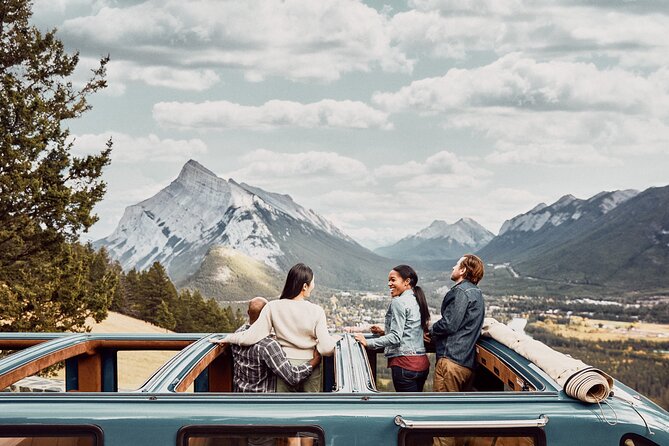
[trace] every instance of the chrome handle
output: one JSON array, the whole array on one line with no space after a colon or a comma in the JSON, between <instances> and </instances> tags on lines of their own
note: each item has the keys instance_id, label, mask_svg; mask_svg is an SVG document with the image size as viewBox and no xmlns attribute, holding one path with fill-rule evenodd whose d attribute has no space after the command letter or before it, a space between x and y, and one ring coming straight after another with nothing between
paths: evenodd
<instances>
[{"instance_id":1,"label":"chrome handle","mask_svg":"<svg viewBox=\"0 0 669 446\"><path fill-rule=\"evenodd\" d=\"M416 421L404 419L401 415L397 415L394 420L396 425L407 429L469 429L492 428L498 428L502 429L511 428L520 428L543 427L548 423L548 416L541 415L538 419L522 420L503 420L481 421Z\"/></svg>"}]
</instances>

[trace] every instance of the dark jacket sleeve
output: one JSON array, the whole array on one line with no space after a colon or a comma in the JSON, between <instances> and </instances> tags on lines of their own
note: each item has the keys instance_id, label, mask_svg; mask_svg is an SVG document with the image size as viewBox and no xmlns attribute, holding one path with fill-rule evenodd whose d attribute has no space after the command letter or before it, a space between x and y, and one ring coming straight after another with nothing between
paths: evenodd
<instances>
[{"instance_id":1,"label":"dark jacket sleeve","mask_svg":"<svg viewBox=\"0 0 669 446\"><path fill-rule=\"evenodd\" d=\"M456 332L461 325L465 317L468 306L468 299L465 291L459 288L455 289L455 295L453 301L442 310L442 318L433 324L430 330L430 334L438 336L446 336Z\"/></svg>"}]
</instances>

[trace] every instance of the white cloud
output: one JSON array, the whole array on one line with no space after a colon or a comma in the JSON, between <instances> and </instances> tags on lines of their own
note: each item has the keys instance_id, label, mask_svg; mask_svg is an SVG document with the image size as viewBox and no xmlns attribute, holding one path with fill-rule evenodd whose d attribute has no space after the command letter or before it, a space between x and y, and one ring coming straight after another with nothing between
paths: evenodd
<instances>
[{"instance_id":1,"label":"white cloud","mask_svg":"<svg viewBox=\"0 0 669 446\"><path fill-rule=\"evenodd\" d=\"M130 81L139 81L151 86L165 87L180 90L202 91L208 89L220 81L220 77L211 69L183 69L167 66L143 66L132 62L111 60L108 66L108 80L110 85L124 85Z\"/></svg>"},{"instance_id":2,"label":"white cloud","mask_svg":"<svg viewBox=\"0 0 669 446\"><path fill-rule=\"evenodd\" d=\"M669 45L665 36L669 21L669 6L664 2L627 2L623 1L595 2L589 1L555 2L551 0L417 0L409 3L414 9L394 15L391 20L393 40L402 48L412 48L441 57L463 59L478 51L489 51L501 54L518 51L540 58L571 60L606 56L617 60L625 66L661 67L669 54Z\"/></svg>"},{"instance_id":3,"label":"white cloud","mask_svg":"<svg viewBox=\"0 0 669 446\"><path fill-rule=\"evenodd\" d=\"M356 0L290 0L286 1L272 0L223 1L201 0L196 3L177 0L148 0L134 5L104 7L90 14L66 20L61 27L63 33L70 38L107 48L118 58L137 62L160 61L159 66L239 68L244 71L248 80L257 81L269 76L282 76L292 80L312 79L331 81L338 79L345 73L380 68L386 71L411 72L412 63L404 53L391 44L387 18L373 9Z\"/></svg>"},{"instance_id":4,"label":"white cloud","mask_svg":"<svg viewBox=\"0 0 669 446\"><path fill-rule=\"evenodd\" d=\"M466 183L468 187L482 185L491 172L461 159L454 153L449 151L440 151L430 156L423 162L411 160L393 165L384 165L376 168L374 172L378 182L382 179L393 181L396 190L402 189L415 192L426 190L435 190L439 192L445 189L456 189Z\"/></svg>"},{"instance_id":5,"label":"white cloud","mask_svg":"<svg viewBox=\"0 0 669 446\"><path fill-rule=\"evenodd\" d=\"M395 92L379 92L374 94L373 101L386 109L396 111L415 109L422 112L453 111L468 107L497 106L542 110L618 110L624 112L644 112L658 100L666 103L668 90L666 85L658 84L653 76L645 77L619 69L599 70L594 64L566 62L539 62L516 53L509 54L486 66L470 69L451 69L444 76L417 80ZM664 94L658 98L658 90Z\"/></svg>"},{"instance_id":6,"label":"white cloud","mask_svg":"<svg viewBox=\"0 0 669 446\"><path fill-rule=\"evenodd\" d=\"M620 68L600 69L591 63L557 61L539 62L514 52L486 66L469 69L451 69L444 76L417 80L395 92L375 93L372 101L385 109L398 112L407 110L443 116L446 129L466 129L490 141L495 150L484 158L495 164L581 164L605 166L621 166L622 157L631 153L667 153L666 139L669 134L669 70L663 68L645 75L630 72Z\"/></svg>"},{"instance_id":7,"label":"white cloud","mask_svg":"<svg viewBox=\"0 0 669 446\"><path fill-rule=\"evenodd\" d=\"M224 175L233 179L259 185L278 184L288 185L297 189L303 189L309 183L317 183L330 184L339 180L354 181L362 182L367 180L368 168L360 161L331 152L318 152L314 151L298 153L288 153L276 152L263 149L257 149L243 156L240 160L242 168Z\"/></svg>"},{"instance_id":8,"label":"white cloud","mask_svg":"<svg viewBox=\"0 0 669 446\"><path fill-rule=\"evenodd\" d=\"M122 60L111 60L107 65L107 86L101 93L108 96L122 96L126 91L128 84L132 82L137 82L156 87L164 87L177 90L194 91L203 91L208 89L220 82L220 77L211 69L184 69L167 66L146 66ZM73 84L80 89L91 77L91 70L99 68L100 60L88 57L81 57L73 76Z\"/></svg>"},{"instance_id":9,"label":"white cloud","mask_svg":"<svg viewBox=\"0 0 669 446\"><path fill-rule=\"evenodd\" d=\"M106 141L111 138L113 142L112 153L112 163L132 164L144 161L161 162L184 162L193 157L207 153L207 147L204 142L198 139L181 140L163 139L154 134L137 137L114 131L110 131L99 134L83 134L74 136L74 154L79 156L99 152L104 146Z\"/></svg>"},{"instance_id":10,"label":"white cloud","mask_svg":"<svg viewBox=\"0 0 669 446\"><path fill-rule=\"evenodd\" d=\"M456 14L466 14L507 15L517 14L525 9L523 0L410 0L409 4L419 10L426 11L430 11L439 10L445 12Z\"/></svg>"},{"instance_id":11,"label":"white cloud","mask_svg":"<svg viewBox=\"0 0 669 446\"><path fill-rule=\"evenodd\" d=\"M469 53L476 51L483 51L492 49L498 44L500 39L507 31L508 25L503 22L489 17L473 16L452 16L444 17L436 11L423 12L412 10L394 15L391 20L391 33L393 41L406 51L414 51L420 53L425 53L438 58L449 58L459 60L466 59Z\"/></svg>"},{"instance_id":12,"label":"white cloud","mask_svg":"<svg viewBox=\"0 0 669 446\"><path fill-rule=\"evenodd\" d=\"M491 141L495 150L486 157L486 161L499 164L517 163L550 165L581 164L603 166L620 166L625 156L647 153L669 153L666 142L669 137L669 125L662 120L610 112L565 112L561 111L540 113L504 108L491 108L474 110L450 118L447 125L456 128L467 128Z\"/></svg>"},{"instance_id":13,"label":"white cloud","mask_svg":"<svg viewBox=\"0 0 669 446\"><path fill-rule=\"evenodd\" d=\"M388 114L373 108L359 101L338 101L326 99L315 103L305 104L291 101L271 100L260 106L246 106L226 101L209 101L201 103L162 102L154 105L153 110L154 119L161 125L188 129L199 128L225 129L230 128L269 129L279 127L289 127L312 128L324 127L361 129L366 128L391 129L391 124L387 122Z\"/></svg>"}]
</instances>

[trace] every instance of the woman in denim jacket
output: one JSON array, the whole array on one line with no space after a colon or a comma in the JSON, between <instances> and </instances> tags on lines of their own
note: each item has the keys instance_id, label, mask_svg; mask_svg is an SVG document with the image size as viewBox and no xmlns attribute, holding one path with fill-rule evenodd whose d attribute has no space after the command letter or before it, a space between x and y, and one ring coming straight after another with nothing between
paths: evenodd
<instances>
[{"instance_id":1,"label":"woman in denim jacket","mask_svg":"<svg viewBox=\"0 0 669 446\"><path fill-rule=\"evenodd\" d=\"M356 334L354 338L367 348L375 348L384 347L384 353L388 360L388 367L391 368L393 384L397 392L421 392L429 372L429 361L426 355L423 338L424 333L428 331L429 317L429 312L424 294L421 288L417 286L418 278L414 269L407 265L399 265L391 270L388 277L388 284L392 299L385 318L385 330L377 326L371 326L371 332L382 336L366 340L362 334Z\"/></svg>"}]
</instances>

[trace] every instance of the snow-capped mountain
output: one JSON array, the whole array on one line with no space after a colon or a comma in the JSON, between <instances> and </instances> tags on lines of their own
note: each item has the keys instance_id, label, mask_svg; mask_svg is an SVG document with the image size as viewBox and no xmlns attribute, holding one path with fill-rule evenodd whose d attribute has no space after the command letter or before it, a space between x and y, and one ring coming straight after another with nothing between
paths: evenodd
<instances>
[{"instance_id":1,"label":"snow-capped mountain","mask_svg":"<svg viewBox=\"0 0 669 446\"><path fill-rule=\"evenodd\" d=\"M449 224L442 220L435 220L432 224L413 235L407 236L393 245L376 249L375 253L391 258L403 260L428 260L457 259L463 254L476 251L485 246L495 235L470 218L463 218L452 224Z\"/></svg>"},{"instance_id":2,"label":"snow-capped mountain","mask_svg":"<svg viewBox=\"0 0 669 446\"><path fill-rule=\"evenodd\" d=\"M633 191L603 192L587 200L578 200L571 197L564 197L553 205L539 208L515 218L504 224L507 229L478 253L485 261L498 263L510 262L516 272L523 276L550 280L556 283L585 284L601 287L617 287L628 290L666 289L669 273L669 186L648 189L640 193Z\"/></svg>"},{"instance_id":3,"label":"snow-capped mountain","mask_svg":"<svg viewBox=\"0 0 669 446\"><path fill-rule=\"evenodd\" d=\"M623 190L622 191L602 192L586 200L578 199L571 195L565 195L551 205L541 203L529 211L504 222L497 236L478 253L488 262L519 262L544 253L551 248L561 245L597 224L600 218L612 211L621 204L638 195L638 190Z\"/></svg>"},{"instance_id":4,"label":"snow-capped mountain","mask_svg":"<svg viewBox=\"0 0 669 446\"><path fill-rule=\"evenodd\" d=\"M541 203L527 213L517 216L510 220L505 221L500 230L499 235L512 231L536 232L546 225L559 226L566 222L578 220L585 214L596 217L608 213L620 204L637 195L639 192L635 190L624 190L611 192L602 192L587 200L580 200L571 195L565 195L549 207L545 204Z\"/></svg>"},{"instance_id":5,"label":"snow-capped mountain","mask_svg":"<svg viewBox=\"0 0 669 446\"><path fill-rule=\"evenodd\" d=\"M232 180L226 181L195 161L191 160L185 164L176 180L152 197L127 208L115 231L109 236L96 242L96 246L105 246L113 258L118 259L124 269L145 269L157 261L163 264L174 281L181 282L197 271L203 259L212 246L220 245L232 248L279 271L285 271L295 263L302 261L310 265L318 273L321 283L333 285L344 277L359 285L370 284L377 272L385 272L387 266L379 267L380 258L356 243L324 218L294 202L290 196L273 193Z\"/></svg>"}]
</instances>

